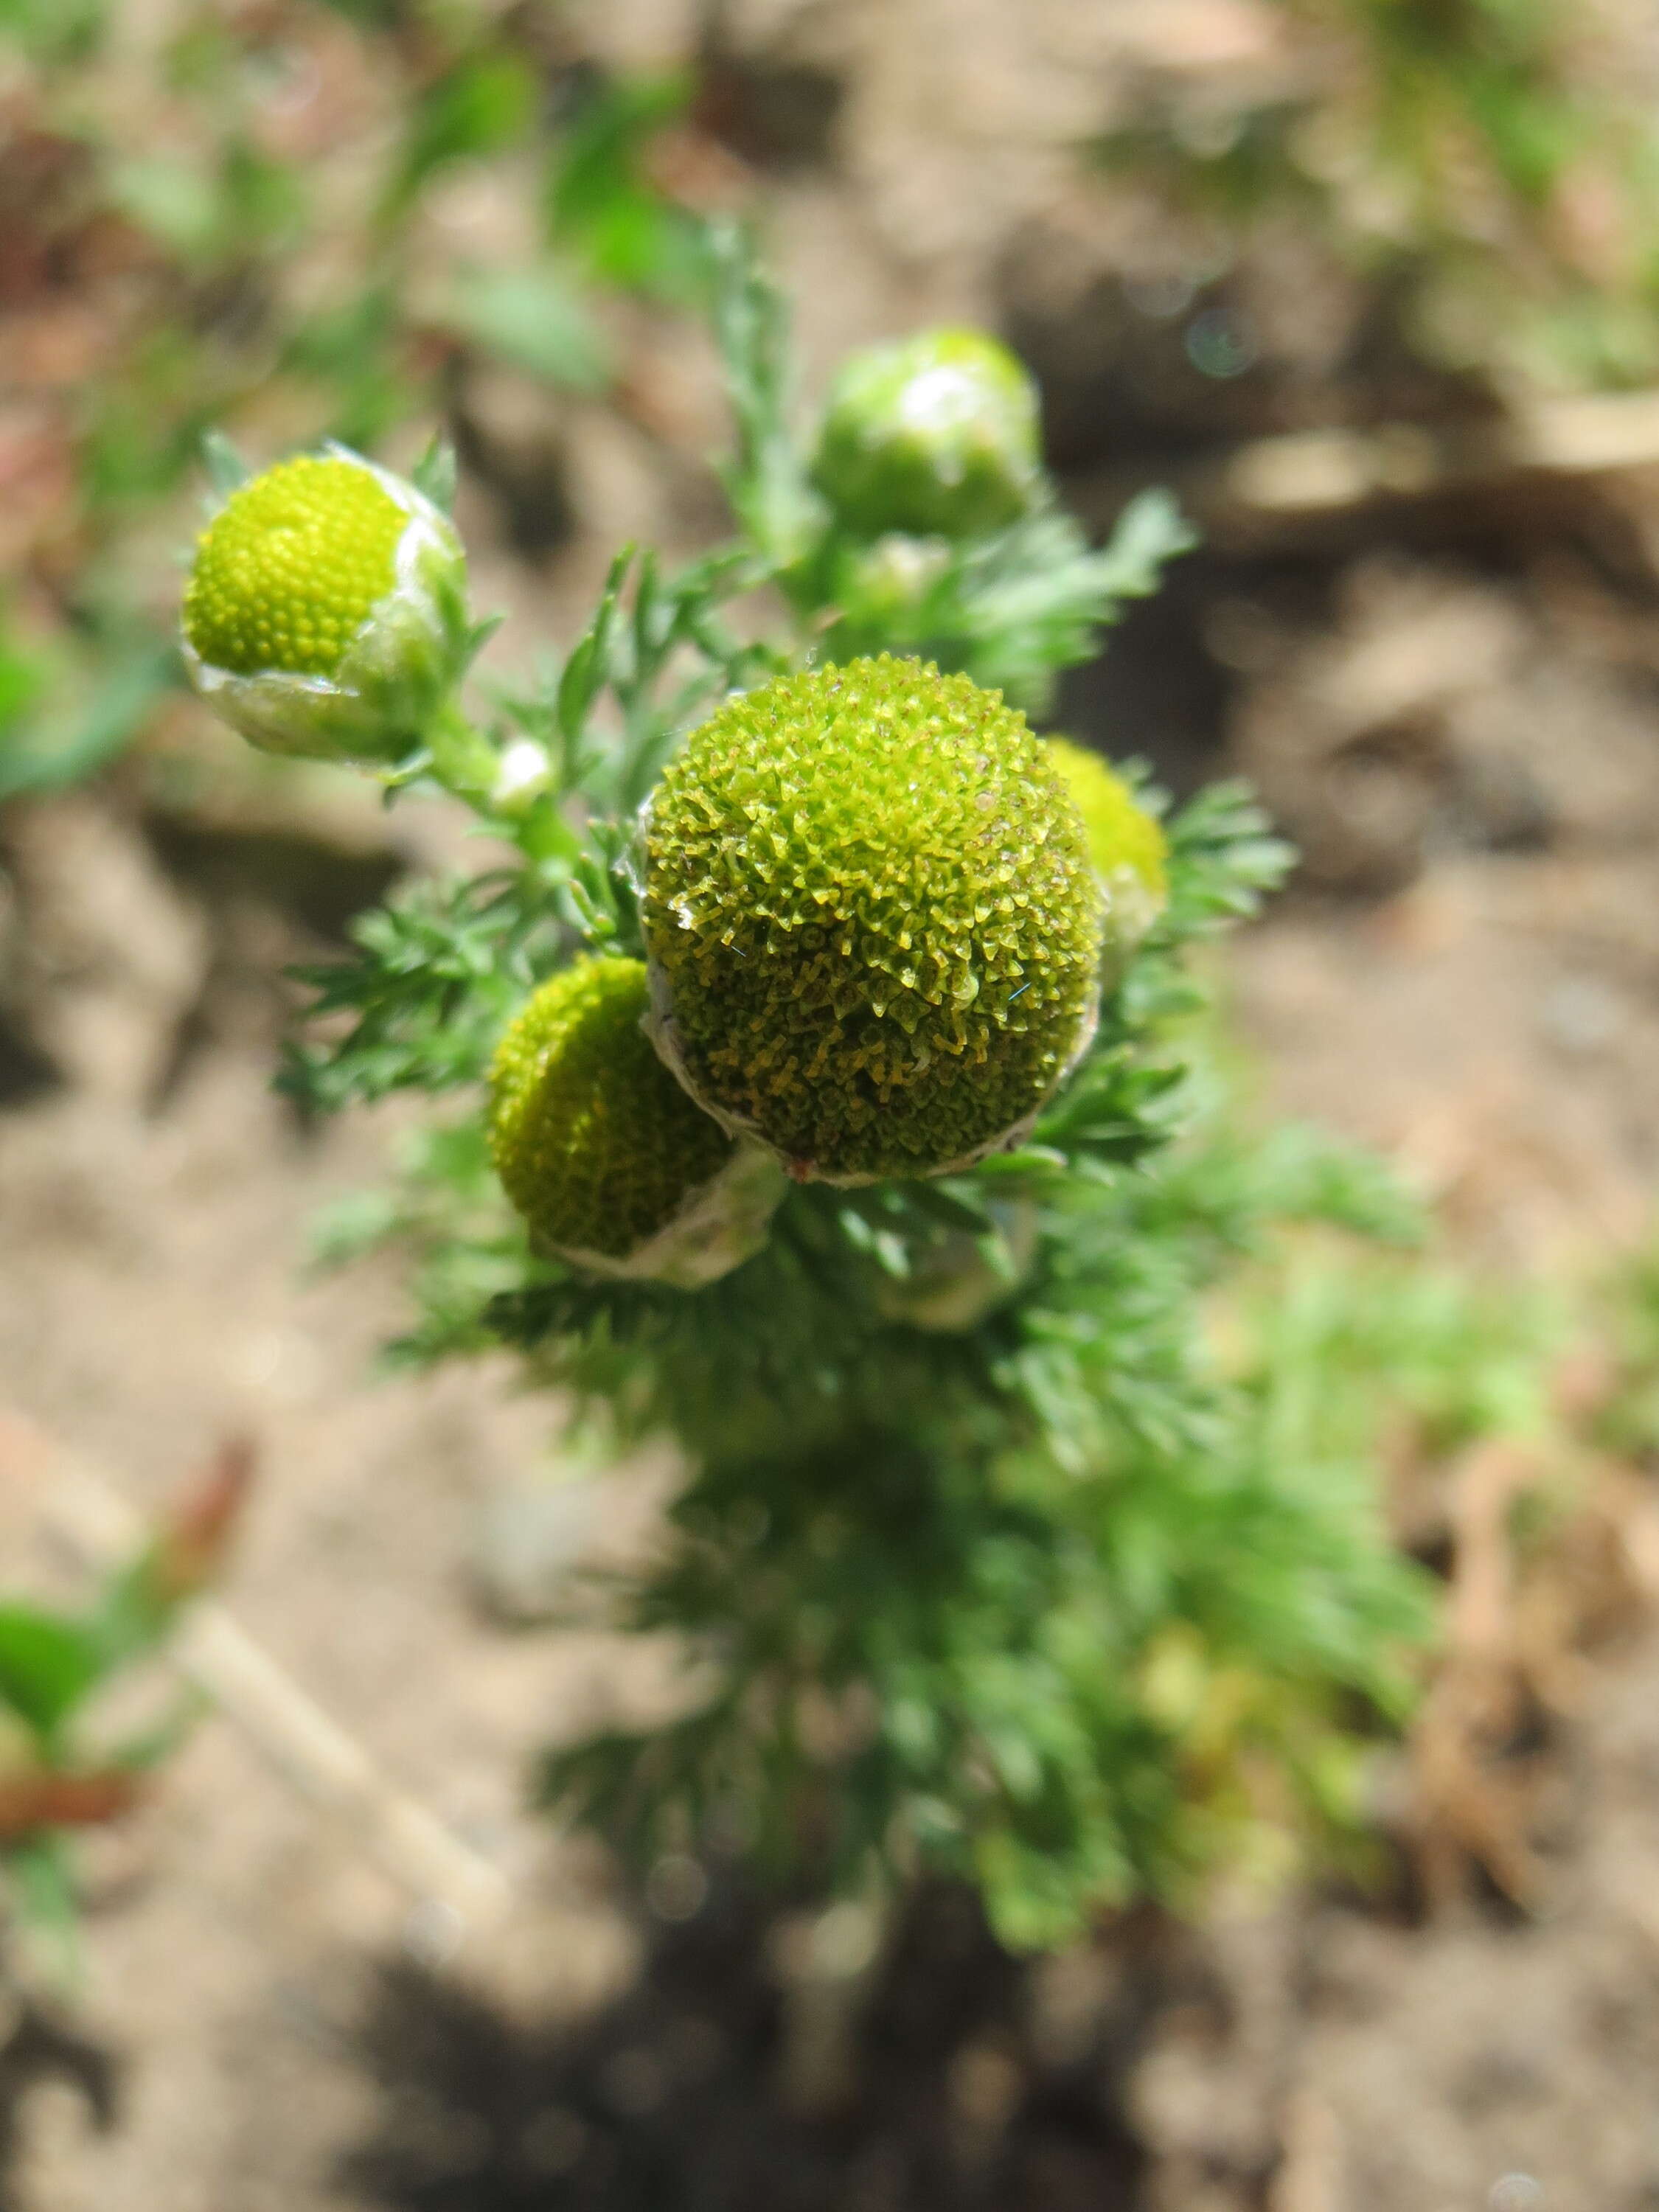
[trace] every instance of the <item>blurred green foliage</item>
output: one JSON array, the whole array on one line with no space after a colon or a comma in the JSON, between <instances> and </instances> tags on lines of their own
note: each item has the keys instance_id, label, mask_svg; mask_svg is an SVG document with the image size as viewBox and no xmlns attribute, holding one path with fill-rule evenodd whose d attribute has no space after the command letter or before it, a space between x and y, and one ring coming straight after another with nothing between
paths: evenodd
<instances>
[{"instance_id":1,"label":"blurred green foliage","mask_svg":"<svg viewBox=\"0 0 1659 2212\"><path fill-rule=\"evenodd\" d=\"M1613 1387L1598 1420L1599 1439L1612 1450L1633 1456L1659 1472L1659 1236L1623 1266L1611 1285L1609 1342L1613 1358Z\"/></svg>"},{"instance_id":2,"label":"blurred green foliage","mask_svg":"<svg viewBox=\"0 0 1659 2212\"><path fill-rule=\"evenodd\" d=\"M0 197L9 233L0 257L0 313L20 495L0 530L0 567L15 579L0 616L0 797L76 781L117 754L146 724L177 678L153 649L204 433L226 425L258 450L337 437L362 447L449 405L470 362L500 362L568 394L604 395L622 371L615 304L625 295L668 309L696 301L708 281L704 219L659 179L694 88L681 76L610 76L587 60L560 11L288 1L252 11L185 0L138 12L106 0L0 0L0 82L8 98Z\"/></svg>"},{"instance_id":3,"label":"blurred green foliage","mask_svg":"<svg viewBox=\"0 0 1659 2212\"><path fill-rule=\"evenodd\" d=\"M1384 308L1401 337L1427 361L1467 373L1591 385L1632 383L1659 375L1659 126L1634 12L1545 0L1263 0L1261 38L1248 60L1163 81L1094 149L1111 179L1145 181L1195 227L1196 260L1223 268L1276 228L1313 243Z\"/></svg>"},{"instance_id":4,"label":"blurred green foliage","mask_svg":"<svg viewBox=\"0 0 1659 2212\"><path fill-rule=\"evenodd\" d=\"M699 303L708 289L708 203L731 190L729 166L696 134L695 71L607 72L584 52L580 20L556 6L497 10L474 0L281 0L252 10L179 0L138 11L110 0L0 0L0 71L9 129L0 152L0 298L11 497L0 524L0 569L13 580L0 621L0 795L75 781L116 754L151 721L173 679L145 659L134 617L160 612L203 433L224 423L262 452L334 435L362 448L450 407L471 363L495 362L584 399L626 390L629 339L621 299L669 312ZM1437 362L1604 382L1659 374L1659 132L1597 5L1565 10L1540 0L1262 0L1273 34L1259 64L1159 77L1098 151L1110 177L1146 184L1194 225L1194 265L1215 268L1275 225L1301 228ZM909 587L905 643L935 652L1006 580L953 568ZM894 562L850 563L831 594L848 605L836 652L890 629ZM1231 374L1227 331L1202 325L1193 340ZM1088 588L1086 548L1069 541L1049 550Z\"/></svg>"},{"instance_id":5,"label":"blurred green foliage","mask_svg":"<svg viewBox=\"0 0 1659 2212\"><path fill-rule=\"evenodd\" d=\"M195 1713L195 1698L165 1680L135 1699L128 1687L165 1647L184 1608L216 1572L246 1495L252 1464L246 1447L230 1445L131 1557L98 1580L80 1604L49 1606L14 1595L0 1597L0 1902L25 1935L46 1945L54 1972L72 1977L77 1962L78 1928L74 1851L76 1834L125 1815L138 1800L144 1776L176 1748Z\"/></svg>"}]
</instances>

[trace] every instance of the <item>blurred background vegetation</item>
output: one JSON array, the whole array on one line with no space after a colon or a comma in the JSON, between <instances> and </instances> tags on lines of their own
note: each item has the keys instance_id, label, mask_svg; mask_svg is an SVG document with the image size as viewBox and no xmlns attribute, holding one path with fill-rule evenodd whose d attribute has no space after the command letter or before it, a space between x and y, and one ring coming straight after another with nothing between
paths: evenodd
<instances>
[{"instance_id":1,"label":"blurred background vegetation","mask_svg":"<svg viewBox=\"0 0 1659 2212\"><path fill-rule=\"evenodd\" d=\"M605 55L591 8L449 0L312 0L304 4L5 0L0 27L5 518L0 664L0 792L46 787L92 771L155 723L177 676L160 636L204 437L218 428L263 453L325 438L401 450L440 422L502 501L509 544L534 560L567 539L577 519L552 433L505 453L471 401L493 364L543 389L550 426L572 402L601 402L671 443L696 441L660 359L707 291L706 217L762 207L770 183L823 161L842 92L820 9L710 8L654 66ZM1051 446L1061 465L1131 448L1137 460L1254 428L1481 410L1525 387L1630 385L1659 370L1659 146L1649 46L1618 8L1521 0L1261 0L1261 5L1174 9L1166 28L1125 35L1112 122L1070 139L1056 239L1003 277L1002 317L1048 386Z\"/></svg>"},{"instance_id":2,"label":"blurred background vegetation","mask_svg":"<svg viewBox=\"0 0 1659 2212\"><path fill-rule=\"evenodd\" d=\"M594 64L558 11L369 6L135 8L21 0L0 20L9 129L0 173L8 237L0 291L8 333L9 599L0 687L0 790L37 788L94 770L143 729L178 678L164 640L186 490L215 429L269 452L332 438L369 450L447 418L468 456L465 380L474 362L506 362L553 392L624 400L630 319L690 308L707 290L703 213L729 180L685 124L696 86L688 72L611 71ZM524 550L538 552L568 529L556 483L516 488L513 528Z\"/></svg>"}]
</instances>

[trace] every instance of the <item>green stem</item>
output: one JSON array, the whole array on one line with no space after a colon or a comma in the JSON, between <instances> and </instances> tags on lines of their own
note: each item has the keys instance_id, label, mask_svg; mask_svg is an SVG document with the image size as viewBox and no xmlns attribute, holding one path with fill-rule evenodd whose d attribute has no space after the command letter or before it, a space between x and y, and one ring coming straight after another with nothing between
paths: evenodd
<instances>
[{"instance_id":1,"label":"green stem","mask_svg":"<svg viewBox=\"0 0 1659 2212\"><path fill-rule=\"evenodd\" d=\"M492 813L501 762L496 750L466 716L453 697L440 708L424 733L434 776L452 794L478 812Z\"/></svg>"},{"instance_id":2,"label":"green stem","mask_svg":"<svg viewBox=\"0 0 1659 2212\"><path fill-rule=\"evenodd\" d=\"M582 840L566 818L559 799L550 791L529 788L515 796L502 794L503 754L473 725L453 697L438 713L425 734L434 775L449 793L488 822L494 831L518 846L532 863L567 868L582 851Z\"/></svg>"}]
</instances>

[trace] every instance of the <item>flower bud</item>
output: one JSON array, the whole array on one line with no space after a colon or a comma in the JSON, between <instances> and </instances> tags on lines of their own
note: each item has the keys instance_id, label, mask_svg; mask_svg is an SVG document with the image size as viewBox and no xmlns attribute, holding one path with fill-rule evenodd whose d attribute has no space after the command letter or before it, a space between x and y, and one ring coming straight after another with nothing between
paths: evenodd
<instances>
[{"instance_id":1,"label":"flower bud","mask_svg":"<svg viewBox=\"0 0 1659 2212\"><path fill-rule=\"evenodd\" d=\"M464 673L470 649L464 550L449 519L414 485L342 447L282 462L236 489L201 536L184 604L184 656L194 685L216 713L256 747L282 754L366 763L394 763L413 749Z\"/></svg>"},{"instance_id":2,"label":"flower bud","mask_svg":"<svg viewBox=\"0 0 1659 2212\"><path fill-rule=\"evenodd\" d=\"M1103 905L1076 808L1022 715L965 678L885 656L781 678L725 703L669 764L647 811L642 918L653 974L653 1036L665 1060L707 1110L775 1151L797 1177L845 1183L946 1173L1020 1139L1087 1044L1097 1018Z\"/></svg>"},{"instance_id":3,"label":"flower bud","mask_svg":"<svg viewBox=\"0 0 1659 2212\"><path fill-rule=\"evenodd\" d=\"M860 631L881 637L890 646L917 631L930 593L951 568L951 549L943 539L889 532L873 540L848 541L836 549L832 593L842 616Z\"/></svg>"},{"instance_id":4,"label":"flower bud","mask_svg":"<svg viewBox=\"0 0 1659 2212\"><path fill-rule=\"evenodd\" d=\"M946 329L859 352L845 363L830 393L813 465L814 481L846 527L868 537L891 532L961 538L1004 529L1032 507L1042 492L1038 402L1031 380L1017 358L998 341L972 330Z\"/></svg>"},{"instance_id":5,"label":"flower bud","mask_svg":"<svg viewBox=\"0 0 1659 2212\"><path fill-rule=\"evenodd\" d=\"M507 1031L493 1061L489 1133L493 1158L508 1199L530 1225L537 1249L597 1273L696 1288L716 1279L758 1251L785 1183L775 1161L755 1147L736 1143L690 1099L656 1056L641 1025L648 1000L647 970L638 961L589 956L543 983Z\"/></svg>"},{"instance_id":6,"label":"flower bud","mask_svg":"<svg viewBox=\"0 0 1659 2212\"><path fill-rule=\"evenodd\" d=\"M1109 978L1117 975L1168 903L1168 843L1159 822L1135 799L1130 785L1093 752L1062 738L1045 740L1045 750L1064 780L1084 823L1091 861L1106 896L1105 967Z\"/></svg>"}]
</instances>

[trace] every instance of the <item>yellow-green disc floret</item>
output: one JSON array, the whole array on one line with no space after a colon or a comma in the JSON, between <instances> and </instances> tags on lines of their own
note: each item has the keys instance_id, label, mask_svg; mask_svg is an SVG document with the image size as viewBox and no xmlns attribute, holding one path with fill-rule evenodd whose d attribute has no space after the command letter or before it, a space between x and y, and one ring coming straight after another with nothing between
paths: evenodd
<instances>
[{"instance_id":1,"label":"yellow-green disc floret","mask_svg":"<svg viewBox=\"0 0 1659 2212\"><path fill-rule=\"evenodd\" d=\"M1065 738L1046 739L1048 755L1064 777L1087 834L1091 857L1097 873L1109 884L1120 871L1127 871L1160 910L1168 898L1168 843L1159 822L1136 800L1130 785L1095 753Z\"/></svg>"},{"instance_id":2,"label":"yellow-green disc floret","mask_svg":"<svg viewBox=\"0 0 1659 2212\"><path fill-rule=\"evenodd\" d=\"M278 465L238 489L203 534L184 604L185 635L203 661L241 676L270 670L332 678L362 623L396 582L396 553L409 518L371 471L345 458L304 456Z\"/></svg>"},{"instance_id":3,"label":"yellow-green disc floret","mask_svg":"<svg viewBox=\"0 0 1659 2212\"><path fill-rule=\"evenodd\" d=\"M734 1147L723 1130L693 1103L659 1060L641 1025L649 997L646 967L638 961L594 956L580 961L541 985L503 1036L493 1064L489 1135L495 1164L508 1198L544 1245L561 1252L623 1260L668 1226L692 1197L727 1164Z\"/></svg>"},{"instance_id":4,"label":"yellow-green disc floret","mask_svg":"<svg viewBox=\"0 0 1659 2212\"><path fill-rule=\"evenodd\" d=\"M782 678L726 703L694 733L663 775L647 822L644 926L656 979L659 1043L698 1100L768 1144L799 1175L844 1180L937 1173L991 1148L1029 1122L1086 1042L1095 1015L1103 905L1078 811L1022 714L965 678L885 656Z\"/></svg>"}]
</instances>

